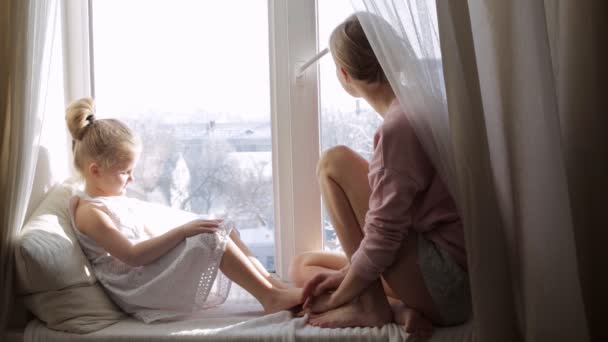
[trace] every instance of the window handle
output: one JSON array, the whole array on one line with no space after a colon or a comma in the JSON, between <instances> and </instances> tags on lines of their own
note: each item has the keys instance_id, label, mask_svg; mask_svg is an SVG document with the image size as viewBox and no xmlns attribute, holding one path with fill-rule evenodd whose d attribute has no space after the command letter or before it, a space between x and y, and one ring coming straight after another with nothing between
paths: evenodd
<instances>
[{"instance_id":1,"label":"window handle","mask_svg":"<svg viewBox=\"0 0 608 342\"><path fill-rule=\"evenodd\" d=\"M307 61L302 64L301 65L296 71L296 78L301 78L306 70L310 66L329 52L329 48L325 48L311 58Z\"/></svg>"}]
</instances>

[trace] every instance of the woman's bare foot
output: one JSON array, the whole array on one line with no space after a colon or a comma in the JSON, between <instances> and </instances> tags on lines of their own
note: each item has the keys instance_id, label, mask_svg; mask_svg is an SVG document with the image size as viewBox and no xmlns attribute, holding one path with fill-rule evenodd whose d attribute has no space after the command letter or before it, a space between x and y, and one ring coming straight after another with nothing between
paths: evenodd
<instances>
[{"instance_id":1,"label":"woman's bare foot","mask_svg":"<svg viewBox=\"0 0 608 342\"><path fill-rule=\"evenodd\" d=\"M430 320L426 318L421 314L415 310L407 307L403 303L399 302L400 303L391 303L392 311L393 309L394 319L397 324L402 325L407 333L427 337L431 335L433 331L433 326Z\"/></svg>"},{"instance_id":2,"label":"woman's bare foot","mask_svg":"<svg viewBox=\"0 0 608 342\"><path fill-rule=\"evenodd\" d=\"M266 298L260 300L266 314L268 314L290 309L297 305L302 304L302 288L292 288L282 289L272 288Z\"/></svg>"},{"instance_id":3,"label":"woman's bare foot","mask_svg":"<svg viewBox=\"0 0 608 342\"><path fill-rule=\"evenodd\" d=\"M340 307L320 314L311 314L308 323L314 326L325 328L360 327L379 327L392 322L392 313L389 307L376 305L364 305L360 299L358 299Z\"/></svg>"},{"instance_id":4,"label":"woman's bare foot","mask_svg":"<svg viewBox=\"0 0 608 342\"><path fill-rule=\"evenodd\" d=\"M312 314L318 314L323 313L329 310L329 302L331 295L329 292L315 297L309 297L307 301L304 304L305 309Z\"/></svg>"}]
</instances>

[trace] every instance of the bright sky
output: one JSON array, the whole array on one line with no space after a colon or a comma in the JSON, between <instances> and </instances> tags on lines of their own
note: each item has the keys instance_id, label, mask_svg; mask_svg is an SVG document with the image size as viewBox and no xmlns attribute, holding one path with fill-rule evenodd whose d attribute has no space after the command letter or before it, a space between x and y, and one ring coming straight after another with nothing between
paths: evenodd
<instances>
[{"instance_id":1,"label":"bright sky","mask_svg":"<svg viewBox=\"0 0 608 342\"><path fill-rule=\"evenodd\" d=\"M235 119L270 120L269 60L268 51L268 9L266 0L226 0L218 1L182 0L93 0L95 84L98 112L103 116L118 116L143 113L151 111L175 114L202 111L217 114L219 120ZM335 65L328 54L321 61L321 90L322 106L344 110L353 110L355 101L341 87L335 76ZM326 47L330 31L353 11L350 0L319 0L319 44L321 49Z\"/></svg>"}]
</instances>

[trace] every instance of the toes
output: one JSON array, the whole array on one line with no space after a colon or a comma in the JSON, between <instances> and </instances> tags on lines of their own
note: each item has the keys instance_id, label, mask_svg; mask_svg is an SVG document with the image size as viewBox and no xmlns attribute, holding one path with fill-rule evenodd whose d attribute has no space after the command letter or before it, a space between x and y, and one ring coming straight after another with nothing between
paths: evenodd
<instances>
[{"instance_id":1,"label":"toes","mask_svg":"<svg viewBox=\"0 0 608 342\"><path fill-rule=\"evenodd\" d=\"M313 326L320 327L322 322L318 317L314 317L314 318L309 319L308 323Z\"/></svg>"},{"instance_id":2,"label":"toes","mask_svg":"<svg viewBox=\"0 0 608 342\"><path fill-rule=\"evenodd\" d=\"M331 327L330 321L327 318L324 314L311 314L309 317L308 323L313 326L319 327L322 328L326 328Z\"/></svg>"}]
</instances>

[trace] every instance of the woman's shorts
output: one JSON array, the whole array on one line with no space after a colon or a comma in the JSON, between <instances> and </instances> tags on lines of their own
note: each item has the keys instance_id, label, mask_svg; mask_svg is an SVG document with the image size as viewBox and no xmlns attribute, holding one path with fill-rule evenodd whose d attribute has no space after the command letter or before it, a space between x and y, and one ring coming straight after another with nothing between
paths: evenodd
<instances>
[{"instance_id":1,"label":"woman's shorts","mask_svg":"<svg viewBox=\"0 0 608 342\"><path fill-rule=\"evenodd\" d=\"M432 241L427 239L421 234L417 234L418 264L421 271L428 290L435 303L443 321L444 325L454 325L463 323L467 321L471 314L471 300L468 275L455 261L452 256L435 245Z\"/></svg>"}]
</instances>

